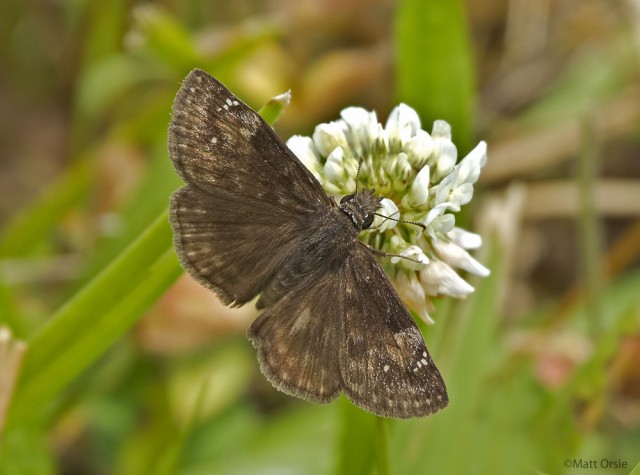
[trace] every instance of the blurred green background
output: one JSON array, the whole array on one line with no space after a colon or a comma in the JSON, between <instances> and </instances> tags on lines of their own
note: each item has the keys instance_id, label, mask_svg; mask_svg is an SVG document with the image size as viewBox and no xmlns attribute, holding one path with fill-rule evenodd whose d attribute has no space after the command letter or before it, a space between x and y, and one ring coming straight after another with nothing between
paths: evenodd
<instances>
[{"instance_id":1,"label":"blurred green background","mask_svg":"<svg viewBox=\"0 0 640 475\"><path fill-rule=\"evenodd\" d=\"M0 165L0 407L0 473L15 474L263 474L410 474L629 473L640 461L640 6L637 0L451 0L203 1L3 1L0 7ZM427 131L435 118L448 120L462 154L483 138L489 145L489 159L473 201L461 216L464 226L484 235L484 247L477 257L493 271L490 278L472 281L477 292L463 302L439 301L435 327L421 328L450 390L450 407L428 419L382 422L342 399L323 407L278 394L259 373L254 352L243 335L255 313L251 307L230 311L183 274L173 252L166 214L168 196L180 185L166 153L166 133L172 99L183 77L195 66L209 71L255 109L289 88L293 100L275 126L281 137L311 133L316 124L336 118L342 107L356 104L376 111L382 120L400 100L417 109ZM594 469L579 468L594 460Z\"/></svg>"}]
</instances>

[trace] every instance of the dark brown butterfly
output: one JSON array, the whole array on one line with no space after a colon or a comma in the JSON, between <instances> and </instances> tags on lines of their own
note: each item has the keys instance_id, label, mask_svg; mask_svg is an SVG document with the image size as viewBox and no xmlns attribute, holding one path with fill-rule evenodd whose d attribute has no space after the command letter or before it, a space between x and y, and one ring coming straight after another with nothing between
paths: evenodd
<instances>
[{"instance_id":1,"label":"dark brown butterfly","mask_svg":"<svg viewBox=\"0 0 640 475\"><path fill-rule=\"evenodd\" d=\"M316 179L258 115L206 72L194 70L186 77L175 99L169 134L169 152L175 168L186 185L172 195L170 216L176 250L184 268L201 284L214 291L225 304L239 306L259 295L257 307L263 311L247 332L257 351L262 372L277 389L306 400L326 404L343 391L352 402L376 415L401 418L425 416L447 406L448 399L445 385L429 354L420 331L369 248L357 239L359 231L369 227L380 201L370 189L344 197L339 205L328 197Z\"/></svg>"}]
</instances>

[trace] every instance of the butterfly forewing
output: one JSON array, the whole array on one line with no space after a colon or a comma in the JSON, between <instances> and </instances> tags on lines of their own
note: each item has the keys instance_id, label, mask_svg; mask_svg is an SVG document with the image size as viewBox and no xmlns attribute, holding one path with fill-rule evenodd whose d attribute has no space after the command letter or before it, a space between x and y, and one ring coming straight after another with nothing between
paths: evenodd
<instances>
[{"instance_id":1,"label":"butterfly forewing","mask_svg":"<svg viewBox=\"0 0 640 475\"><path fill-rule=\"evenodd\" d=\"M224 302L239 305L250 300L260 292L282 261L288 257L293 243L302 238L302 231L314 210L329 205L329 200L317 181L281 141L267 124L252 110L240 101L216 80L203 71L194 70L185 80L174 101L172 122L169 131L169 153L176 169L188 186L175 193L171 201L170 213L175 245L182 263L187 271L205 286L217 292Z\"/></svg>"},{"instance_id":2,"label":"butterfly forewing","mask_svg":"<svg viewBox=\"0 0 640 475\"><path fill-rule=\"evenodd\" d=\"M321 186L309 171L282 142L257 113L247 106L214 78L203 71L196 69L187 76L175 98L168 142L170 156L179 174L186 183L207 192L220 195L241 197L248 202L253 199L268 204L270 213L284 212L290 214L303 210L309 210L320 205L328 205L328 199Z\"/></svg>"},{"instance_id":3,"label":"butterfly forewing","mask_svg":"<svg viewBox=\"0 0 640 475\"><path fill-rule=\"evenodd\" d=\"M422 416L434 412L448 404L444 382L430 357L419 330L369 249L357 241L358 225L326 196L320 184L260 117L208 74L195 69L185 80L175 99L169 134L169 153L176 169L187 185L172 195L170 214L175 246L183 267L199 282L216 292L224 303L240 305L260 294L257 306L265 311L252 323L248 336L257 349L262 371L274 386L285 392L314 402L329 402L342 390L354 403L378 415L399 418Z\"/></svg>"},{"instance_id":4,"label":"butterfly forewing","mask_svg":"<svg viewBox=\"0 0 640 475\"><path fill-rule=\"evenodd\" d=\"M224 303L239 305L248 301L261 292L271 279L278 266L289 257L289 246L299 238L304 225L292 219L264 220L265 215L254 215L249 203L241 203L236 199L227 199L215 193L207 194L188 186L174 193L171 200L170 218L174 234L174 243L183 267L197 280L218 294Z\"/></svg>"}]
</instances>

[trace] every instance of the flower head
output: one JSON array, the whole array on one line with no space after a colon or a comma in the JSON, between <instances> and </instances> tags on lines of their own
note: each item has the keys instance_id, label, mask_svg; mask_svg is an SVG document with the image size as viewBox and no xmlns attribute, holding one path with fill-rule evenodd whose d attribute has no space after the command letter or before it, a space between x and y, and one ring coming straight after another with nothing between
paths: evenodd
<instances>
[{"instance_id":1,"label":"flower head","mask_svg":"<svg viewBox=\"0 0 640 475\"><path fill-rule=\"evenodd\" d=\"M384 126L378 122L375 112L355 107L345 108L337 121L318 125L312 137L294 136L286 143L315 176L329 194L338 197L354 193L358 177L358 189L374 189L383 198L372 226L360 236L364 242L393 256L382 263L404 301L427 322L432 323L429 313L433 309L429 298L444 295L463 298L474 290L454 269L458 269L480 276L488 276L489 270L473 258L467 251L481 246L481 237L455 226L455 213L472 199L474 185L487 158L485 142L481 142L457 164L457 149L451 139L451 127L443 120L434 121L431 135L423 130L417 113L407 105L401 103L393 110Z\"/></svg>"}]
</instances>

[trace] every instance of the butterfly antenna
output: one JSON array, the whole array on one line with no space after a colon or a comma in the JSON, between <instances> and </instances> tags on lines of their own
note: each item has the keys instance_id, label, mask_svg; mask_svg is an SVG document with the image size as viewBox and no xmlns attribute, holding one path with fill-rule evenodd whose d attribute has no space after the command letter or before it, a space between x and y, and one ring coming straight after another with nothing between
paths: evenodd
<instances>
[{"instance_id":1,"label":"butterfly antenna","mask_svg":"<svg viewBox=\"0 0 640 475\"><path fill-rule=\"evenodd\" d=\"M396 221L396 222L410 224L415 225L422 228L423 231L426 230L426 226L422 223L417 222L398 219L378 213L374 212L373 214L380 217L385 218L385 220L389 220Z\"/></svg>"},{"instance_id":2,"label":"butterfly antenna","mask_svg":"<svg viewBox=\"0 0 640 475\"><path fill-rule=\"evenodd\" d=\"M356 185L355 193L357 196L358 192L358 184L360 172L364 159L364 157L361 157L359 161L359 163L355 181Z\"/></svg>"}]
</instances>

